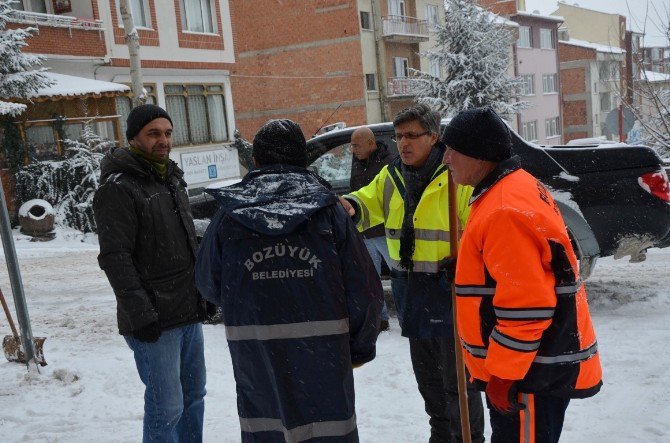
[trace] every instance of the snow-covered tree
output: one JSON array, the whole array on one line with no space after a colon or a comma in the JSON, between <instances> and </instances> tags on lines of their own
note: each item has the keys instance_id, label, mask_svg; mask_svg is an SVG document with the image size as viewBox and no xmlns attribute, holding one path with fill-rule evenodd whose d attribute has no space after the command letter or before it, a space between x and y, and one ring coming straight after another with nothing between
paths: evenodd
<instances>
[{"instance_id":1,"label":"snow-covered tree","mask_svg":"<svg viewBox=\"0 0 670 443\"><path fill-rule=\"evenodd\" d=\"M16 199L19 204L26 201L37 198L45 200L54 206L56 224L79 230L83 232L95 232L95 223L93 215L92 205L94 194L99 186L100 172L100 162L103 157L102 152L113 146L114 142L102 139L93 131L88 121L82 133L82 141L64 140L65 150L65 159L60 161L44 161L32 163L20 169L15 176L16 184L15 189Z\"/></svg>"},{"instance_id":2,"label":"snow-covered tree","mask_svg":"<svg viewBox=\"0 0 670 443\"><path fill-rule=\"evenodd\" d=\"M434 29L436 43L433 49L420 54L433 63L439 64L443 79L426 72L413 70L412 91L417 94L418 100L441 112L445 116L452 116L463 110L490 105L502 116L510 116L528 107L527 103L518 101L520 93L521 79L509 76L509 67L512 62L510 48L514 41L514 36L511 30L507 28L501 18L479 7L471 0L445 0L445 23L436 25Z\"/></svg>"},{"instance_id":3,"label":"snow-covered tree","mask_svg":"<svg viewBox=\"0 0 670 443\"><path fill-rule=\"evenodd\" d=\"M16 116L24 111L26 106L22 104L8 102L1 99L16 98L26 98L43 86L49 86L52 82L43 74L44 68L32 69L43 62L44 57L36 55L23 54L22 50L27 44L25 40L39 30L33 27L21 29L6 29L6 24L12 9L10 5L14 1L0 0L0 115Z\"/></svg>"}]
</instances>

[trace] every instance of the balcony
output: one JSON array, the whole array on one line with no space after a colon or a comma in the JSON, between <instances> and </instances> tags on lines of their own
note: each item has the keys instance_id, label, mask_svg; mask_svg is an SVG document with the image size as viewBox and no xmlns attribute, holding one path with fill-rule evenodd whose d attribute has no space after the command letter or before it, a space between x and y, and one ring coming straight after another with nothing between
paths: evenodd
<instances>
[{"instance_id":1,"label":"balcony","mask_svg":"<svg viewBox=\"0 0 670 443\"><path fill-rule=\"evenodd\" d=\"M50 27L67 28L72 38L72 30L75 29L97 31L101 36L104 31L101 20L83 19L70 16L38 13L25 11L14 10L10 12L10 21L14 23L33 25L39 27L40 25Z\"/></svg>"},{"instance_id":2,"label":"balcony","mask_svg":"<svg viewBox=\"0 0 670 443\"><path fill-rule=\"evenodd\" d=\"M411 77L395 77L393 78L389 78L387 86L387 97L390 99L404 99L410 97L416 96L416 87L413 83Z\"/></svg>"},{"instance_id":3,"label":"balcony","mask_svg":"<svg viewBox=\"0 0 670 443\"><path fill-rule=\"evenodd\" d=\"M104 35L105 29L101 20L85 19L72 16L39 13L24 11L14 10L9 13L7 28L11 29L24 28L28 26L38 28L38 32L28 39L28 46L24 47L25 52L41 53L47 55L52 54L97 57L102 57L106 55L106 48Z\"/></svg>"},{"instance_id":4,"label":"balcony","mask_svg":"<svg viewBox=\"0 0 670 443\"><path fill-rule=\"evenodd\" d=\"M416 43L428 41L430 36L428 22L425 20L420 20L414 17L400 16L386 16L382 18L382 38L388 41L399 43Z\"/></svg>"}]
</instances>

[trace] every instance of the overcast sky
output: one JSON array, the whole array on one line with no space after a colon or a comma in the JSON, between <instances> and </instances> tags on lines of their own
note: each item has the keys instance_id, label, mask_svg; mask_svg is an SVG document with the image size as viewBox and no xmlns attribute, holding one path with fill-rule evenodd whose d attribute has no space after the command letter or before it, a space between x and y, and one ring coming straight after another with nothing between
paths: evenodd
<instances>
[{"instance_id":1,"label":"overcast sky","mask_svg":"<svg viewBox=\"0 0 670 443\"><path fill-rule=\"evenodd\" d=\"M662 26L667 26L670 7L670 0L568 0L563 3L576 4L581 7L611 13L617 13L627 17L627 28L637 31L645 31L645 45L668 45L667 41L663 36ZM543 14L549 14L557 10L557 0L526 0L526 10L530 12L537 10ZM645 14L648 18L645 24ZM648 4L648 13L646 13Z\"/></svg>"}]
</instances>

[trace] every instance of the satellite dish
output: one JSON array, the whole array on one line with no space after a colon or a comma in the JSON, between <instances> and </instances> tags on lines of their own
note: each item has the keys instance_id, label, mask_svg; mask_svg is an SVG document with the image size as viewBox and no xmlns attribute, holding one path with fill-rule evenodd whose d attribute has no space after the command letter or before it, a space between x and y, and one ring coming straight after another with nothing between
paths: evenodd
<instances>
[{"instance_id":1,"label":"satellite dish","mask_svg":"<svg viewBox=\"0 0 670 443\"><path fill-rule=\"evenodd\" d=\"M612 134L618 136L619 132L619 109L615 108L608 113L606 119L605 123L606 127L610 132ZM635 118L632 112L625 106L623 109L623 120L622 124L623 128L623 133L626 134L632 129L635 122Z\"/></svg>"}]
</instances>

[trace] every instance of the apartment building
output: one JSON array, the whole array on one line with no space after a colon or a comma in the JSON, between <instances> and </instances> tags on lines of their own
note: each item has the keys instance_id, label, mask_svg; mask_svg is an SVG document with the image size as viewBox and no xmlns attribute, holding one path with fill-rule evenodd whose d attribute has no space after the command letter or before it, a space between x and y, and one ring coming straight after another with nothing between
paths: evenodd
<instances>
[{"instance_id":1,"label":"apartment building","mask_svg":"<svg viewBox=\"0 0 670 443\"><path fill-rule=\"evenodd\" d=\"M562 89L564 142L579 138L588 138L604 136L611 140L618 137L617 133L607 126L607 119L611 112L618 112L622 67L625 57L625 50L618 48L569 38L559 41L560 74ZM562 38L568 37L563 33Z\"/></svg>"},{"instance_id":2,"label":"apartment building","mask_svg":"<svg viewBox=\"0 0 670 443\"><path fill-rule=\"evenodd\" d=\"M646 46L642 48L642 57L645 70L660 73L669 73L668 66L670 62L670 47L664 46Z\"/></svg>"},{"instance_id":3,"label":"apartment building","mask_svg":"<svg viewBox=\"0 0 670 443\"><path fill-rule=\"evenodd\" d=\"M562 17L546 16L525 11L525 0L476 0L479 5L494 13L507 18L518 26L518 39L513 50L513 64L514 74L523 80L521 100L528 102L530 107L520 112L517 117L518 133L526 140L541 144L562 144L562 108L560 98L560 89L558 43L558 27L562 22Z\"/></svg>"},{"instance_id":4,"label":"apartment building","mask_svg":"<svg viewBox=\"0 0 670 443\"><path fill-rule=\"evenodd\" d=\"M541 144L562 144L562 110L560 97L561 87L559 74L558 35L558 26L563 22L560 17L545 16L520 11L510 16L510 20L519 24L519 36L516 47L516 72L523 82L523 100L529 103L530 107L522 112L518 117L520 135L526 140Z\"/></svg>"},{"instance_id":5,"label":"apartment building","mask_svg":"<svg viewBox=\"0 0 670 443\"><path fill-rule=\"evenodd\" d=\"M231 7L235 37L236 63L231 70L232 87L235 97L237 127L246 138L251 138L259 127L270 118L285 117L299 122L308 138L323 128L344 124L348 126L386 121L414 100L408 79L412 69L432 69L418 54L429 47L431 24L443 20L444 10L441 0L314 0L277 2L273 0L231 0Z\"/></svg>"},{"instance_id":6,"label":"apartment building","mask_svg":"<svg viewBox=\"0 0 670 443\"><path fill-rule=\"evenodd\" d=\"M625 51L621 68L621 84L619 92L621 97L625 97L627 102L631 103L635 101L633 85L635 81L639 79L642 67L639 62L643 56L640 52L643 33L628 31L626 17L618 14L608 13L581 7L576 4L571 5L559 1L558 8L550 15L556 15L564 18L562 30L568 33L571 38L597 44L606 47L619 48Z\"/></svg>"},{"instance_id":7,"label":"apartment building","mask_svg":"<svg viewBox=\"0 0 670 443\"><path fill-rule=\"evenodd\" d=\"M160 105L170 113L175 129L171 156L183 169L190 189L201 188L211 182L239 174L237 152L229 146L235 127L235 117L229 72L234 63L233 38L228 0L129 0L135 26L140 38L143 80L148 102ZM78 1L22 0L17 3L9 27L35 26L40 32L29 40L24 52L40 53L47 57L45 64L52 72L73 77L126 85L130 85L129 60L118 0L84 0ZM21 123L28 143L45 147L58 145L59 133L54 128L54 122L60 118L67 134L75 137L80 131L84 120L93 119L97 132L124 145L125 119L131 107L130 92L102 95L94 90L82 95L72 95L50 105L47 111L49 117L34 121L23 119Z\"/></svg>"}]
</instances>

